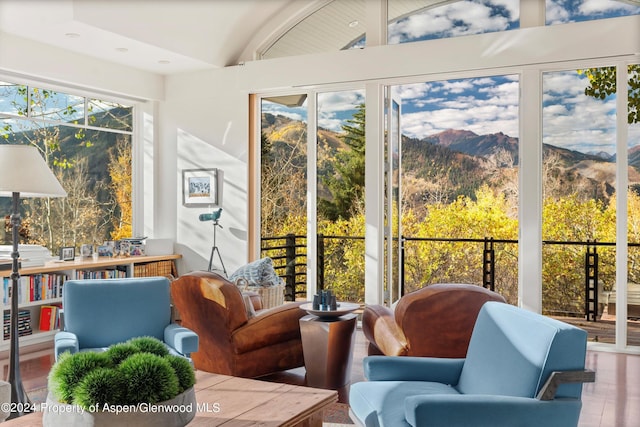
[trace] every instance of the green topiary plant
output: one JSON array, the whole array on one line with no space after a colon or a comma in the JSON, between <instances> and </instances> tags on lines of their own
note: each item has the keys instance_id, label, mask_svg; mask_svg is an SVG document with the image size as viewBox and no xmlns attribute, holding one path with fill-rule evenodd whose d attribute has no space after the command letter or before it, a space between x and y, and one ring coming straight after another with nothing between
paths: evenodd
<instances>
[{"instance_id":1,"label":"green topiary plant","mask_svg":"<svg viewBox=\"0 0 640 427\"><path fill-rule=\"evenodd\" d=\"M119 372L121 373L127 385L128 391L126 401L130 404L135 404L144 402L149 403L157 403L171 398L179 394L179 384L177 375L169 362L162 357L149 353L139 353L131 356L122 362L118 367Z\"/></svg>"},{"instance_id":2,"label":"green topiary plant","mask_svg":"<svg viewBox=\"0 0 640 427\"><path fill-rule=\"evenodd\" d=\"M99 368L105 368L114 366L111 361L104 353L84 352L71 355L70 353L63 353L59 358L50 371L48 380L49 388L56 396L60 402L71 404L75 403L74 397L75 389L87 373Z\"/></svg>"},{"instance_id":3,"label":"green topiary plant","mask_svg":"<svg viewBox=\"0 0 640 427\"><path fill-rule=\"evenodd\" d=\"M114 368L98 368L86 374L75 389L74 398L74 403L84 408L98 408L102 405L107 404L117 404L123 401L123 396L127 386L119 372Z\"/></svg>"},{"instance_id":4,"label":"green topiary plant","mask_svg":"<svg viewBox=\"0 0 640 427\"><path fill-rule=\"evenodd\" d=\"M169 362L176 373L178 380L180 390L178 391L181 393L193 386L195 383L195 374L193 368L188 360L182 357L174 355L169 355L164 357Z\"/></svg>"},{"instance_id":5,"label":"green topiary plant","mask_svg":"<svg viewBox=\"0 0 640 427\"><path fill-rule=\"evenodd\" d=\"M59 356L58 360L53 366L49 375L49 388L53 396L61 403L78 405L86 410L99 410L105 405L132 405L140 403L154 404L171 399L193 386L195 379L193 368L187 359L177 356L169 355L164 344L153 337L140 337L124 343L114 344L102 353L91 352L65 353Z\"/></svg>"},{"instance_id":6,"label":"green topiary plant","mask_svg":"<svg viewBox=\"0 0 640 427\"><path fill-rule=\"evenodd\" d=\"M169 352L167 348L162 342L155 338L147 336L131 338L128 342L126 343L138 348L140 352L146 352L154 354L163 357L169 354Z\"/></svg>"},{"instance_id":7,"label":"green topiary plant","mask_svg":"<svg viewBox=\"0 0 640 427\"><path fill-rule=\"evenodd\" d=\"M119 343L111 346L104 352L112 361L114 365L117 365L130 356L140 351L139 348L129 343Z\"/></svg>"}]
</instances>

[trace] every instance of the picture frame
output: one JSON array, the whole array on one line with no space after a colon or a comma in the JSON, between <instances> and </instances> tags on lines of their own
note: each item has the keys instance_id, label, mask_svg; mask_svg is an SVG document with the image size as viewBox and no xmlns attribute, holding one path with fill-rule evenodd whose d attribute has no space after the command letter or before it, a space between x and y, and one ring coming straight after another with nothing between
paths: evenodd
<instances>
[{"instance_id":1,"label":"picture frame","mask_svg":"<svg viewBox=\"0 0 640 427\"><path fill-rule=\"evenodd\" d=\"M91 257L92 257L93 253L93 245L91 244L83 244L81 247L81 256L86 258Z\"/></svg>"},{"instance_id":2,"label":"picture frame","mask_svg":"<svg viewBox=\"0 0 640 427\"><path fill-rule=\"evenodd\" d=\"M130 255L131 244L129 241L123 240L124 241L120 241L120 255L125 257L129 257Z\"/></svg>"},{"instance_id":3,"label":"picture frame","mask_svg":"<svg viewBox=\"0 0 640 427\"><path fill-rule=\"evenodd\" d=\"M113 257L114 255L113 250L113 246L107 245L99 245L97 248L97 253L99 257Z\"/></svg>"},{"instance_id":4,"label":"picture frame","mask_svg":"<svg viewBox=\"0 0 640 427\"><path fill-rule=\"evenodd\" d=\"M61 247L59 251L59 259L63 261L73 261L75 258L75 247Z\"/></svg>"},{"instance_id":5,"label":"picture frame","mask_svg":"<svg viewBox=\"0 0 640 427\"><path fill-rule=\"evenodd\" d=\"M223 173L220 169L215 168L211 169L186 169L182 171L183 185L183 205L188 207L193 206L220 206L222 202L221 200L222 192L222 177Z\"/></svg>"}]
</instances>

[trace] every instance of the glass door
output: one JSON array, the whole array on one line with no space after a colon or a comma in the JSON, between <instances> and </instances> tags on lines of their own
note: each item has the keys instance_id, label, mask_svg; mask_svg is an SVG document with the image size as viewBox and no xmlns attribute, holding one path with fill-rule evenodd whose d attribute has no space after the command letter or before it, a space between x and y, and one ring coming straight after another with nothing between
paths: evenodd
<instances>
[{"instance_id":1,"label":"glass door","mask_svg":"<svg viewBox=\"0 0 640 427\"><path fill-rule=\"evenodd\" d=\"M394 95L393 87L388 87L385 108L386 126L385 133L385 233L385 300L392 304L398 300L403 294L402 283L402 254L401 207L401 182L400 178L401 164L401 136L400 131L401 103Z\"/></svg>"}]
</instances>

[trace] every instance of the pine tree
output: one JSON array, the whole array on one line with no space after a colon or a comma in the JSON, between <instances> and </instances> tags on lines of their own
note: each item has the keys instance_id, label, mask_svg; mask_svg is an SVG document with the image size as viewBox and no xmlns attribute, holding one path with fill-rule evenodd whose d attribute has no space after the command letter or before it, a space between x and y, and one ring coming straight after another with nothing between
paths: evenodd
<instances>
[{"instance_id":1,"label":"pine tree","mask_svg":"<svg viewBox=\"0 0 640 427\"><path fill-rule=\"evenodd\" d=\"M342 125L343 134L341 138L347 147L336 154L334 165L334 174L322 177L322 182L328 189L331 195L331 199L322 199L318 201L318 207L321 215L326 219L334 221L338 219L348 219L358 212L358 207L363 205L365 164L365 104L359 104L353 118L346 121L347 124Z\"/></svg>"}]
</instances>

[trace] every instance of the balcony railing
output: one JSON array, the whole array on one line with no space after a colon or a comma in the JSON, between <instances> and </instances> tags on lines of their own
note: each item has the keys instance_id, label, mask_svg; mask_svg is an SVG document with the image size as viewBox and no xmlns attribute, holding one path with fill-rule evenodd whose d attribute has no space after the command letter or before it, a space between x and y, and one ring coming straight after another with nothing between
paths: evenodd
<instances>
[{"instance_id":1,"label":"balcony railing","mask_svg":"<svg viewBox=\"0 0 640 427\"><path fill-rule=\"evenodd\" d=\"M558 241L544 240L543 249L559 246L584 246L582 254L583 262L573 261L575 270L580 263L582 273L570 272L575 277L577 273L582 276L583 289L575 297L584 300L583 312L579 313L579 309L559 310L550 309L550 313L584 318L590 321L596 321L601 314L604 307L600 299L603 294L602 276L610 277L614 268L605 273L601 271L601 258L597 248L606 247L615 247L615 243L591 241ZM284 280L286 287L286 299L292 300L306 296L307 270L306 235L291 235L262 238L261 255L273 258L276 271ZM480 263L475 271L481 273L481 285L492 290L496 290L496 283L509 272L500 269L500 264L496 259L496 245L518 245L518 240L486 238L479 239L467 238L431 238L403 236L400 240L400 260L401 294L405 293L407 280L405 276L407 261L411 261L412 254L407 250L408 244L435 243L449 244L466 243L479 246L477 251L481 251ZM360 236L331 236L319 234L317 238L317 277L318 289L325 289L325 271L329 255L325 252L330 240L348 241L365 239ZM514 292L503 287L497 291L508 295ZM628 243L629 247L640 247L640 243ZM571 268L571 266L562 264L562 268ZM514 297L518 294L516 288ZM423 282L418 286L424 286Z\"/></svg>"}]
</instances>

